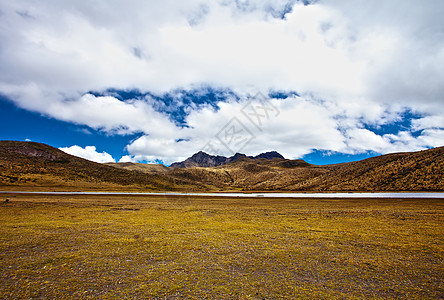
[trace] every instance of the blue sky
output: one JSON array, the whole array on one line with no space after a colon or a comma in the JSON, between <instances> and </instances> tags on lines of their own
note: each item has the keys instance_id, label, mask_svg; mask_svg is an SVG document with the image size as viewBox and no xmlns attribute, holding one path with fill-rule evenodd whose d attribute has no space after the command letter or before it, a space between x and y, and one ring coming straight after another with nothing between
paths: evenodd
<instances>
[{"instance_id":1,"label":"blue sky","mask_svg":"<svg viewBox=\"0 0 444 300\"><path fill-rule=\"evenodd\" d=\"M129 154L125 147L142 135L140 134L131 134L127 135L109 134L84 126L58 120L44 116L38 113L27 111L17 107L8 98L0 97L0 110L2 114L0 129L0 135L2 140L34 141L48 144L58 148L66 148L66 145L76 145L82 148L95 145L95 152L101 154L105 152L111 155L113 161ZM328 164L353 161L368 158L379 154L371 151L357 154L346 154L334 152L322 151L317 151L314 149L311 153L303 156L306 161L315 164ZM183 107L171 111L170 117L176 123L186 126L184 119L186 115ZM121 93L131 98L141 94L133 91L129 93ZM165 163L161 160L153 161L140 160L140 162L149 163ZM171 100L171 95L167 95L165 100L161 102L169 103ZM278 93L274 92L270 94L279 97L283 97L283 93ZM202 96L196 97L199 104L207 103L199 100ZM210 94L205 100L214 99ZM103 156L99 156L98 159L103 159Z\"/></svg>"},{"instance_id":2,"label":"blue sky","mask_svg":"<svg viewBox=\"0 0 444 300\"><path fill-rule=\"evenodd\" d=\"M291 159L301 158L316 164L345 162L393 152L420 150L444 145L444 42L443 1L433 0L427 2L391 0L382 2L341 0L332 1L242 0L135 1L131 2L98 0L95 4L81 0L67 5L59 1L45 0L37 2L0 0L0 140L30 140L46 143L69 153L97 161L172 162L182 160L200 150L226 156L241 152L251 155L274 150Z\"/></svg>"}]
</instances>

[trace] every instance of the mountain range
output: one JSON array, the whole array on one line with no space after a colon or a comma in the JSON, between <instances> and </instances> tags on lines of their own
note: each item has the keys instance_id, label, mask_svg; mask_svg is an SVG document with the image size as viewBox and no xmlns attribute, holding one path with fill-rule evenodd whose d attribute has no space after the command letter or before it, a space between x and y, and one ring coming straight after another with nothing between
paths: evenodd
<instances>
[{"instance_id":1,"label":"mountain range","mask_svg":"<svg viewBox=\"0 0 444 300\"><path fill-rule=\"evenodd\" d=\"M5 190L105 190L128 191L307 191L432 191L444 191L444 146L422 151L387 154L355 162L323 166L313 165L301 160L292 160L286 159L276 152L269 152L253 157L238 153L230 157L214 156L200 152L182 162L175 163L170 166L134 163L115 163L101 164L70 155L48 145L31 142L0 141L0 189Z\"/></svg>"},{"instance_id":2,"label":"mountain range","mask_svg":"<svg viewBox=\"0 0 444 300\"><path fill-rule=\"evenodd\" d=\"M210 155L204 152L200 151L189 158L182 162L177 162L170 165L170 167L175 168L180 168L203 167L214 167L227 164L235 161L241 158L249 158L253 160L261 159L262 158L270 160L275 158L280 159L285 159L282 155L275 151L263 153L253 157L251 156L246 156L245 154L237 153L231 157L217 156Z\"/></svg>"}]
</instances>

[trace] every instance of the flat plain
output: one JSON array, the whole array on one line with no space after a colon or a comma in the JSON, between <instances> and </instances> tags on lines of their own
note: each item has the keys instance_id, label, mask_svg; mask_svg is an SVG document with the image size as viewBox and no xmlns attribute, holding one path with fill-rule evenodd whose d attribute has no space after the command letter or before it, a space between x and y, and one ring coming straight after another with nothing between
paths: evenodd
<instances>
[{"instance_id":1,"label":"flat plain","mask_svg":"<svg viewBox=\"0 0 444 300\"><path fill-rule=\"evenodd\" d=\"M444 199L308 199L231 198L183 196L95 195L35 195L3 194L0 205L0 299L7 299L296 299L435 299L444 298Z\"/></svg>"}]
</instances>

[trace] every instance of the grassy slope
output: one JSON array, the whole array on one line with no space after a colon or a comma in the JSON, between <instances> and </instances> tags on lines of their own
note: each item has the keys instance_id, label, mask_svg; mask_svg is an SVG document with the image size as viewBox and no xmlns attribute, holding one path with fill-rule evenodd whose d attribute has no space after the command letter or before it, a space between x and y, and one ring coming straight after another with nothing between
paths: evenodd
<instances>
[{"instance_id":1,"label":"grassy slope","mask_svg":"<svg viewBox=\"0 0 444 300\"><path fill-rule=\"evenodd\" d=\"M327 166L317 166L308 164L302 161L278 160L261 160L255 161L248 159L243 159L229 164L214 168L194 168L174 170L174 176L181 178L191 178L196 181L214 185L221 189L232 187L242 190L254 190L309 191L444 191L444 147L441 147L419 152L390 154L351 163Z\"/></svg>"},{"instance_id":2,"label":"grassy slope","mask_svg":"<svg viewBox=\"0 0 444 300\"><path fill-rule=\"evenodd\" d=\"M390 154L372 158L357 162L342 164L332 169L332 171L321 176L300 184L296 184L293 188L298 189L338 191L374 191L378 190L383 191L444 191L444 147L441 147L423 151Z\"/></svg>"},{"instance_id":3,"label":"grassy slope","mask_svg":"<svg viewBox=\"0 0 444 300\"><path fill-rule=\"evenodd\" d=\"M438 299L444 296L442 260L444 260L444 206L442 200L418 199L414 200L304 199L250 199L194 197L77 196L9 195L10 202L0 206L0 298L12 299L217 299Z\"/></svg>"},{"instance_id":4,"label":"grassy slope","mask_svg":"<svg viewBox=\"0 0 444 300\"><path fill-rule=\"evenodd\" d=\"M31 187L58 189L115 189L174 190L180 188L195 190L205 188L198 184L182 181L160 174L148 174L121 169L93 162L67 154L57 149L44 144L37 143L0 141L0 185L8 188Z\"/></svg>"},{"instance_id":5,"label":"grassy slope","mask_svg":"<svg viewBox=\"0 0 444 300\"><path fill-rule=\"evenodd\" d=\"M245 158L226 165L213 168L198 168L176 169L171 173L176 177L183 178L193 178L193 180L204 182L216 186L221 189L225 189L229 186L239 190L283 190L289 185L322 175L330 170L329 166L324 167L320 167L308 164L302 161L296 161L276 159L270 160L263 159L253 160Z\"/></svg>"},{"instance_id":6,"label":"grassy slope","mask_svg":"<svg viewBox=\"0 0 444 300\"><path fill-rule=\"evenodd\" d=\"M139 171L145 173L167 173L169 169L165 166L160 164L154 164L134 163L128 162L126 163L105 163L105 165L117 168L133 171Z\"/></svg>"}]
</instances>

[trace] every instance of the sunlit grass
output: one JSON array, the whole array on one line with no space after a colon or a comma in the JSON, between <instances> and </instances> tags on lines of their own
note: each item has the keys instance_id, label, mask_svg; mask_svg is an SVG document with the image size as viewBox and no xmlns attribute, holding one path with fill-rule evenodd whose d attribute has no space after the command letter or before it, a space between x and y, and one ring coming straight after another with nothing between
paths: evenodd
<instances>
[{"instance_id":1,"label":"sunlit grass","mask_svg":"<svg viewBox=\"0 0 444 300\"><path fill-rule=\"evenodd\" d=\"M127 196L23 196L15 197L0 205L0 298L73 298L211 298L267 299L286 298L380 298L435 299L444 296L443 204L443 200L397 200L247 199Z\"/></svg>"}]
</instances>

